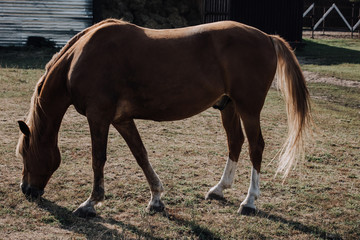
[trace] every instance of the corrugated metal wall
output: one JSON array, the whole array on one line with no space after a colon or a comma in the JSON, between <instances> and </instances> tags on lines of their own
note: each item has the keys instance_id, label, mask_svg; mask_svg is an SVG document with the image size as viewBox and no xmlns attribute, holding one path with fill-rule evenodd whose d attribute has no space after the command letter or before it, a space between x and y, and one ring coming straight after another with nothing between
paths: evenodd
<instances>
[{"instance_id":1,"label":"corrugated metal wall","mask_svg":"<svg viewBox=\"0 0 360 240\"><path fill-rule=\"evenodd\" d=\"M19 46L25 44L29 36L40 36L55 42L57 46L62 46L74 35L78 32L91 25L93 21L92 10L92 0L70 0L66 1L50 0L37 1L29 0L0 0L0 46Z\"/></svg>"}]
</instances>

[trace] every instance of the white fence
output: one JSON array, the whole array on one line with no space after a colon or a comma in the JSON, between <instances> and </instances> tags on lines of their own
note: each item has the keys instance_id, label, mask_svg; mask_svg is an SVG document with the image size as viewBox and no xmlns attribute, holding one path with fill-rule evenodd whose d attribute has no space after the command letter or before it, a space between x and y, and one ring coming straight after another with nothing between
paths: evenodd
<instances>
[{"instance_id":1,"label":"white fence","mask_svg":"<svg viewBox=\"0 0 360 240\"><path fill-rule=\"evenodd\" d=\"M314 31L318 28L320 24L324 22L326 17L335 9L335 10L347 27L352 34L360 25L360 17L359 15L359 19L352 27L351 25L344 16L334 2L332 5L332 6L327 9L327 10L319 20L314 24L314 22L313 21L312 27L312 31ZM303 17L306 17L312 10L312 16L314 15L315 3L313 3L307 8L303 14Z\"/></svg>"}]
</instances>

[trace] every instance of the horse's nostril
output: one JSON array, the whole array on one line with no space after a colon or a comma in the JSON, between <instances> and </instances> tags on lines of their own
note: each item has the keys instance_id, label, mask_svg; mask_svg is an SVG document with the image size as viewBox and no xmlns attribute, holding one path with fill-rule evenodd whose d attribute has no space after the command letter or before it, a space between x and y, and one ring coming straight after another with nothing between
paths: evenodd
<instances>
[{"instance_id":1,"label":"horse's nostril","mask_svg":"<svg viewBox=\"0 0 360 240\"><path fill-rule=\"evenodd\" d=\"M31 195L32 191L30 187L27 187L25 193L25 194L27 197Z\"/></svg>"},{"instance_id":2,"label":"horse's nostril","mask_svg":"<svg viewBox=\"0 0 360 240\"><path fill-rule=\"evenodd\" d=\"M20 185L21 189L24 195L25 193L27 196L28 186L26 183L22 182Z\"/></svg>"},{"instance_id":3,"label":"horse's nostril","mask_svg":"<svg viewBox=\"0 0 360 240\"><path fill-rule=\"evenodd\" d=\"M39 190L39 189L35 187L31 187L30 185L29 189L29 193L28 195L33 199L37 199L41 197L43 195L44 191L45 190Z\"/></svg>"},{"instance_id":4,"label":"horse's nostril","mask_svg":"<svg viewBox=\"0 0 360 240\"><path fill-rule=\"evenodd\" d=\"M20 187L24 195L25 193L26 197L30 197L32 199L36 199L40 197L44 194L44 190L39 190L38 188L29 186L29 185L25 183L21 183Z\"/></svg>"}]
</instances>

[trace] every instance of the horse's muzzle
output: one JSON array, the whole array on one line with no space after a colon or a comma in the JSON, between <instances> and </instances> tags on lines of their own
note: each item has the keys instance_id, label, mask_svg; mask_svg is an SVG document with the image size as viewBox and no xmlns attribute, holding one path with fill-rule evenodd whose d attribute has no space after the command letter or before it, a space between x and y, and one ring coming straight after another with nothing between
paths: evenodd
<instances>
[{"instance_id":1,"label":"horse's muzzle","mask_svg":"<svg viewBox=\"0 0 360 240\"><path fill-rule=\"evenodd\" d=\"M25 196L30 199L36 199L40 197L44 194L44 190L42 188L42 190L35 187L30 186L30 185L25 182L22 182L20 185L22 191Z\"/></svg>"}]
</instances>

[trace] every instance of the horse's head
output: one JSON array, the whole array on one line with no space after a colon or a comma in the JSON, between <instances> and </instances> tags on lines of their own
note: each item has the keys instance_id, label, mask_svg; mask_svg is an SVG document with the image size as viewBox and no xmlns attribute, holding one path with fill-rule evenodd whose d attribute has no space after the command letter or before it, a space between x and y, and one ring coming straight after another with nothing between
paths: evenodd
<instances>
[{"instance_id":1,"label":"horse's head","mask_svg":"<svg viewBox=\"0 0 360 240\"><path fill-rule=\"evenodd\" d=\"M44 193L44 189L52 174L58 167L60 163L60 153L57 144L53 144L44 136L32 136L37 134L31 132L31 130L26 123L22 121L18 121L21 133L17 147L17 154L23 158L23 167L21 187L22 192L28 197L34 198L38 198Z\"/></svg>"}]
</instances>

